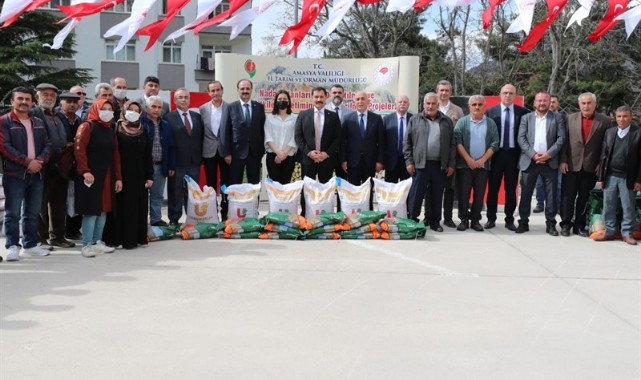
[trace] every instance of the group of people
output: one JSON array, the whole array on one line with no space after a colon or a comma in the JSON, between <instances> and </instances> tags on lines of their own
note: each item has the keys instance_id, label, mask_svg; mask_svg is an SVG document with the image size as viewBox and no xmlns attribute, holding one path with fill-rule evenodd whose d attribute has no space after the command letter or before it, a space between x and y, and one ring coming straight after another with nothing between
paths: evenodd
<instances>
[{"instance_id":1,"label":"group of people","mask_svg":"<svg viewBox=\"0 0 641 380\"><path fill-rule=\"evenodd\" d=\"M422 112L409 114L410 98L403 94L395 97L396 111L383 117L368 109L373 95L361 90L353 94L353 108L344 104L345 89L340 85L311 88L312 107L297 114L292 113L290 94L285 89L276 92L271 113L266 114L263 104L251 99L254 84L245 78L237 82L238 101L223 102L223 84L214 80L207 85L211 101L201 105L198 112L190 111L190 91L181 87L174 92L175 111L159 97L160 79L149 75L144 82L144 96L136 100L128 100L126 79L118 77L96 86L94 104L85 104L86 93L80 85L58 95L58 88L45 82L37 86L35 97L29 88L19 87L11 90L11 112L1 117L0 151L3 161L7 260L18 260L21 246L25 253L44 256L55 246L69 248L76 245L72 240L82 240L82 256L112 252L117 245L129 249L146 244L147 222L154 226L177 225L186 204L185 175L199 181L202 164L208 186L231 185L243 182L259 183L264 154L269 178L284 184L291 181L296 161L301 164L302 175L327 182L334 174L358 186L385 169L385 180L393 183L413 177L408 200L408 217L418 221L425 199L425 222L433 231L442 232L441 216L446 226L462 231L469 229L480 231L496 227L498 198L502 183L505 196L505 228L520 233L528 232L531 201L538 180L543 186L539 193L545 194L546 233L557 237L556 216L560 206L561 236L586 235L588 193L598 184L604 191L606 233L602 240L613 239L616 227L616 204L620 198L624 208L621 230L625 243L637 244L631 235L635 220L635 195L641 188L640 150L641 130L632 124L632 110L624 105L616 110L616 123L597 111L596 95L587 92L578 96L580 112L568 115L558 112L558 98L542 91L535 95L533 113L515 104L516 88L508 83L500 91L501 104L486 109L485 98L479 94L469 97L469 115L450 101L453 85L444 80L423 97ZM522 180L518 225L515 220L519 171ZM166 185L168 201L168 222L162 219L161 209ZM458 193L459 225L453 222L454 192ZM480 224L487 186L487 223ZM227 216L227 198L221 195L221 217ZM23 227L22 246L19 241L20 220ZM560 205L556 201L560 175Z\"/></svg>"}]
</instances>

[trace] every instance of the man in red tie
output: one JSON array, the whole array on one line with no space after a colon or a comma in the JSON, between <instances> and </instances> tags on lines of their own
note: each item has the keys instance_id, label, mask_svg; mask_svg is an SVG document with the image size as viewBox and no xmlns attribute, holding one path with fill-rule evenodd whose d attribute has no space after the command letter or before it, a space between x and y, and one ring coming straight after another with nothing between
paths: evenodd
<instances>
[{"instance_id":1,"label":"man in red tie","mask_svg":"<svg viewBox=\"0 0 641 380\"><path fill-rule=\"evenodd\" d=\"M190 94L186 88L178 88L173 95L177 110L167 113L164 118L170 125L175 148L176 164L175 175L168 178L168 211L170 224L176 225L182 215L182 208L186 206L187 194L185 190L184 178L187 174L197 182L199 181L200 167L202 160L203 126L200 114L189 110Z\"/></svg>"}]
</instances>

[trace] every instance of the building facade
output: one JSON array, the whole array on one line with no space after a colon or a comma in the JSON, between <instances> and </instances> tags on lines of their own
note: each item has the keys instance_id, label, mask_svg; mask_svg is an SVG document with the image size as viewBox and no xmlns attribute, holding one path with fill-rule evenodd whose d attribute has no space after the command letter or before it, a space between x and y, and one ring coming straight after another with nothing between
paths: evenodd
<instances>
[{"instance_id":1,"label":"building facade","mask_svg":"<svg viewBox=\"0 0 641 380\"><path fill-rule=\"evenodd\" d=\"M193 21L197 14L197 1L190 1L172 21L151 49L144 51L148 40L147 36L134 36L123 49L114 54L114 48L118 43L119 37L107 39L102 36L108 29L129 17L133 0L127 0L109 10L84 18L75 29L76 55L74 59L57 61L52 64L60 68L74 67L90 68L95 79L85 87L91 89L101 82L108 82L114 75L126 78L129 89L141 89L145 76L152 75L159 77L162 90L172 90L182 86L192 91L206 91L207 83L214 78L214 55L219 52L230 52L242 54L251 54L251 25L242 31L236 39L229 41L231 27L214 26L203 29L197 36L191 31L174 41L163 44L163 40L172 32ZM158 0L145 19L143 26L164 18L166 13L166 0ZM70 0L54 0L42 9L64 16L54 5L69 5ZM229 6L228 0L224 0L216 9L210 17L225 11ZM88 97L93 98L93 91L89 91Z\"/></svg>"}]
</instances>

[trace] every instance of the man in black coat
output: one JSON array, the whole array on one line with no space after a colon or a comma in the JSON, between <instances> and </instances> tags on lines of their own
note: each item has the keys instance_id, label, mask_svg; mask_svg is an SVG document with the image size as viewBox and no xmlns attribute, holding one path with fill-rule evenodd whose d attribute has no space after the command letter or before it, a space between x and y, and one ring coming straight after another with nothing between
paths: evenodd
<instances>
[{"instance_id":1,"label":"man in black coat","mask_svg":"<svg viewBox=\"0 0 641 380\"><path fill-rule=\"evenodd\" d=\"M190 94L185 88L178 88L174 94L174 100L177 106L176 110L165 114L164 118L170 125L175 148L176 168L174 176L170 176L168 182L168 211L170 223L175 226L182 215L182 208L186 207L187 201L184 178L187 174L197 182L199 181L200 167L202 160L202 147L204 130L201 117L198 113L189 110Z\"/></svg>"},{"instance_id":2,"label":"man in black coat","mask_svg":"<svg viewBox=\"0 0 641 380\"><path fill-rule=\"evenodd\" d=\"M403 142L407 129L409 120L414 114L407 112L409 107L409 98L405 95L400 95L396 97L396 112L385 116L383 122L386 131L385 152L385 159L384 163L385 169L385 181L395 183L409 178L409 174L407 171L403 154Z\"/></svg>"},{"instance_id":3,"label":"man in black coat","mask_svg":"<svg viewBox=\"0 0 641 380\"><path fill-rule=\"evenodd\" d=\"M240 99L229 104L226 122L221 131L219 152L224 158L226 163L230 165L229 184L242 184L243 174L246 168L248 182L257 185L260 181L260 171L262 164L262 158L265 152L264 134L265 114L264 106L258 102L251 100L253 85L249 79L241 79L237 84L237 89Z\"/></svg>"},{"instance_id":4,"label":"man in black coat","mask_svg":"<svg viewBox=\"0 0 641 380\"><path fill-rule=\"evenodd\" d=\"M517 140L521 117L530 111L515 104L516 88L511 84L506 84L501 89L500 95L501 103L486 110L486 115L494 121L498 129L500 142L499 148L492 157L492 163L489 175L487 198L487 214L488 222L483 226L487 229L495 227L496 216L498 205L498 196L502 181L504 181L505 205L505 227L515 232L514 215L517 203L516 190L519 174L518 166L521 150Z\"/></svg>"}]
</instances>

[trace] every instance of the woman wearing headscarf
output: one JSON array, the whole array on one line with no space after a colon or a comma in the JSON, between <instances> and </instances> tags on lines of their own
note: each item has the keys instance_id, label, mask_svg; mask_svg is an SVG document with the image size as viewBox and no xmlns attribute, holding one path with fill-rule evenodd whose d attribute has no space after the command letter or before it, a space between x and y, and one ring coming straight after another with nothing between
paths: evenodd
<instances>
[{"instance_id":1,"label":"woman wearing headscarf","mask_svg":"<svg viewBox=\"0 0 641 380\"><path fill-rule=\"evenodd\" d=\"M96 253L110 253L115 249L106 245L101 240L106 219L106 213L111 212L115 201L115 194L122 190L122 179L118 143L115 132L112 127L113 111L113 104L108 99L99 99L91 107L86 121L80 125L76 134L74 154L76 159L78 175L75 180L75 208L77 213L83 215L82 224L82 256L87 257L94 257Z\"/></svg>"},{"instance_id":2,"label":"woman wearing headscarf","mask_svg":"<svg viewBox=\"0 0 641 380\"><path fill-rule=\"evenodd\" d=\"M113 212L107 216L107 222L103 236L106 244L116 247L121 245L126 249L132 249L147 243L148 190L153 185L153 167L151 145L148 141L146 129L140 122L142 107L137 101L130 100L125 103L116 125L116 133L121 163L123 189L116 197L116 204Z\"/></svg>"}]
</instances>

